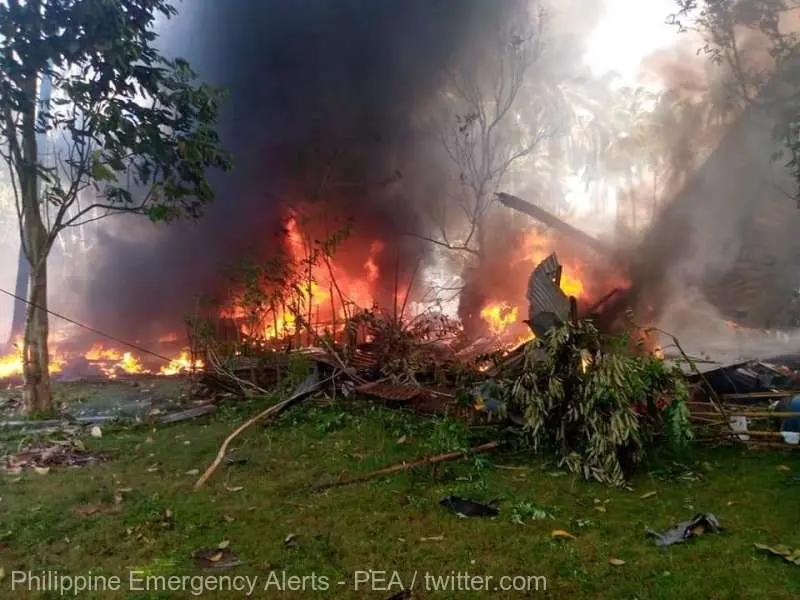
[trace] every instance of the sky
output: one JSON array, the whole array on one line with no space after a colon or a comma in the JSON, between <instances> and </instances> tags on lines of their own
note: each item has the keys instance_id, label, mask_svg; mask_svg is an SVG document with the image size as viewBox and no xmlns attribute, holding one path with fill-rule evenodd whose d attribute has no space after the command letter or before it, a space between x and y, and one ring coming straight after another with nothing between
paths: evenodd
<instances>
[{"instance_id":1,"label":"sky","mask_svg":"<svg viewBox=\"0 0 800 600\"><path fill-rule=\"evenodd\" d=\"M599 76L612 71L618 74L620 87L645 86L655 93L661 90L657 79L650 77L643 81L641 67L645 58L658 51L675 45L679 35L675 26L666 24L667 17L675 12L677 5L675 0L606 0L606 13L591 35L587 45L585 61L594 74ZM579 218L592 214L592 220L581 224L603 230L608 224L597 220L594 210L595 202L581 177L575 177L565 183L569 203L573 210L573 218ZM609 188L604 192L609 194L608 205L611 214L614 210L617 195Z\"/></svg>"},{"instance_id":2,"label":"sky","mask_svg":"<svg viewBox=\"0 0 800 600\"><path fill-rule=\"evenodd\" d=\"M606 17L600 22L589 40L585 63L598 75L612 70L619 74L623 85L632 86L637 85L642 60L655 51L674 45L678 34L675 26L666 24L667 17L675 12L676 6L675 0L607 0Z\"/></svg>"}]
</instances>

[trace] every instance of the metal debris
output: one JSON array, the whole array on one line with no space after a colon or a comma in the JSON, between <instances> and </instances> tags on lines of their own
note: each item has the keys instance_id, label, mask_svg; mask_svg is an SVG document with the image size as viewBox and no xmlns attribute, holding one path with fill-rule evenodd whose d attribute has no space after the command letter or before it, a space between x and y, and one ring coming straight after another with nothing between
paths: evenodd
<instances>
[{"instance_id":1,"label":"metal debris","mask_svg":"<svg viewBox=\"0 0 800 600\"><path fill-rule=\"evenodd\" d=\"M561 325L569 319L570 309L570 301L566 294L560 289L561 266L554 252L536 266L531 274L528 285L527 297L529 302L529 325L536 336L542 337L552 328Z\"/></svg>"},{"instance_id":2,"label":"metal debris","mask_svg":"<svg viewBox=\"0 0 800 600\"><path fill-rule=\"evenodd\" d=\"M440 501L440 504L458 515L466 517L496 517L499 513L498 509L490 504L482 504L471 500L453 496L449 496Z\"/></svg>"},{"instance_id":3,"label":"metal debris","mask_svg":"<svg viewBox=\"0 0 800 600\"><path fill-rule=\"evenodd\" d=\"M715 533L719 532L721 528L717 519L713 514L707 513L701 513L696 515L692 520L679 523L674 527L662 533L658 533L647 528L647 534L656 538L656 546L666 546L678 543L682 543L693 537L699 536L708 533Z\"/></svg>"}]
</instances>

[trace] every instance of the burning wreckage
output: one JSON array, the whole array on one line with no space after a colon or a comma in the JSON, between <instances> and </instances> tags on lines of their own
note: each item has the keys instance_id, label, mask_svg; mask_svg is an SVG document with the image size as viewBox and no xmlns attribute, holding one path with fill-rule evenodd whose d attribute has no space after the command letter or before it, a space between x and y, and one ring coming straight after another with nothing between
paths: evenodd
<instances>
[{"instance_id":1,"label":"burning wreckage","mask_svg":"<svg viewBox=\"0 0 800 600\"><path fill-rule=\"evenodd\" d=\"M645 457L649 444L684 446L694 437L699 441L761 444L779 439L792 443L797 407L773 405L763 412L755 404L763 395L744 393L752 407L728 403L733 397L722 396L713 377L704 374L675 338L680 355L665 359L654 339L653 331L634 325L625 310L632 300L633 285L614 286L592 304L580 303L564 290L564 269L554 251L536 263L527 280L528 334L512 343L491 336L465 342L457 324L440 315L427 313L406 320L403 310L386 313L376 309L354 315L345 323L321 333L297 311L293 312L295 326L306 330L305 346L273 352L270 359L238 356L223 357L213 350L206 354L212 369L201 378L206 386L232 395L267 389L287 377L294 359L304 359L314 367L295 394L255 418L271 415L317 391L331 396L361 394L393 406L404 406L426 414L447 414L519 427L532 448L554 450L560 466L601 482L619 485ZM613 258L613 253L600 242L534 206L502 193L499 201L542 221L596 253ZM771 397L787 399L793 394L785 368L783 383L773 377L768 383ZM381 470L376 476L419 465L460 458L464 453L456 452ZM222 458L229 439L197 486L204 484ZM478 445L472 450L486 452L502 446L500 439ZM742 422L754 424L747 434L741 434Z\"/></svg>"},{"instance_id":2,"label":"burning wreckage","mask_svg":"<svg viewBox=\"0 0 800 600\"><path fill-rule=\"evenodd\" d=\"M800 414L798 365L740 364L703 373L674 339L681 355L665 361L650 330L635 326L625 313L637 288L624 277L590 304L565 291L564 268L554 250L535 263L527 281L527 319L519 319L516 310L495 316L505 324L515 318L529 327L528 333L511 340L495 334L467 341L459 323L441 314L425 311L408 318L406 310L414 276L402 293L395 281L394 310L364 309L346 301L328 252L310 252L295 222L289 221L289 249L307 279L271 278L296 296L293 300L273 294L248 307L240 305L208 319L198 316L190 322L189 335L192 346L156 372L164 376L188 372L210 400L185 412L189 418L203 414L219 400L255 394L269 396L276 387L296 386L288 398L272 406L237 429L225 442L217 457L197 483L202 486L225 457L229 442L248 426L314 394L349 397L356 393L393 406L404 406L425 414L446 414L520 428L532 448L554 450L560 466L602 482L620 485L643 458L650 443L684 446L693 436L702 441L757 444L798 443ZM589 251L621 263L604 244L533 205L506 194L498 194L501 204L533 217ZM84 359L98 366L107 377L153 374L135 355L94 347ZM377 275L375 257L383 247L374 241L364 267L371 276ZM406 464L402 469L462 457L458 452ZM472 450L484 452L501 447L504 427L498 429L499 440L485 441ZM321 323L320 299L328 301L330 322ZM0 362L11 375L20 356ZM318 274L329 274L328 291L319 285ZM55 370L64 368L66 361L55 360Z\"/></svg>"}]
</instances>

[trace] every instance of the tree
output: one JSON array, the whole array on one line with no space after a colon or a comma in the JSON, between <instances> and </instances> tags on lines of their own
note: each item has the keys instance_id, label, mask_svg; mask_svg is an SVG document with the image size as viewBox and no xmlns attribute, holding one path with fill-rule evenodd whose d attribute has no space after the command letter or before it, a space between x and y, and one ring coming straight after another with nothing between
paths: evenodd
<instances>
[{"instance_id":1,"label":"tree","mask_svg":"<svg viewBox=\"0 0 800 600\"><path fill-rule=\"evenodd\" d=\"M214 193L205 175L209 167L227 170L231 164L215 130L221 91L197 82L186 60L165 58L155 46L154 22L157 17L170 18L178 12L167 0L8 0L0 5L0 152L10 171L22 247L30 269L23 347L24 404L28 413L52 410L48 364L47 258L62 231L115 213L145 214L155 221L168 221L181 217L197 217ZM51 166L40 160L37 136L43 132L57 142ZM40 83L45 79L53 85L50 104L39 107Z\"/></svg>"},{"instance_id":2,"label":"tree","mask_svg":"<svg viewBox=\"0 0 800 600\"><path fill-rule=\"evenodd\" d=\"M705 42L703 49L712 62L719 66L729 93L741 107L764 110L774 119L776 137L784 141L789 157L787 165L800 185L800 68L800 33L797 29L796 16L800 6L800 0L675 0L679 11L671 18L681 31L691 30L701 35ZM795 195L800 203L800 187Z\"/></svg>"},{"instance_id":3,"label":"tree","mask_svg":"<svg viewBox=\"0 0 800 600\"><path fill-rule=\"evenodd\" d=\"M527 79L542 53L545 16L540 10L531 19L517 18L512 22L498 22L480 54L448 74L445 90L446 105L452 110L440 126L441 145L450 161L456 180L452 187L453 205L458 206L459 220L466 219L466 231L461 235L453 235L451 220L446 212L449 202L434 207L432 218L437 230L425 239L441 247L479 257L486 244L485 218L494 201L498 186L515 166L533 153L550 132L541 114L534 119L522 119L516 102L523 87L531 83ZM541 104L536 110L542 112Z\"/></svg>"}]
</instances>

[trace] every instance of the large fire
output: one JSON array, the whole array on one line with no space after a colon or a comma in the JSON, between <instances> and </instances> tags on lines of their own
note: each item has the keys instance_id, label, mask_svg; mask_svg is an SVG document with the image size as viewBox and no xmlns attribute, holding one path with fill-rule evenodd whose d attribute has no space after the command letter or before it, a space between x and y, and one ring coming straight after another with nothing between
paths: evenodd
<instances>
[{"instance_id":1,"label":"large fire","mask_svg":"<svg viewBox=\"0 0 800 600\"><path fill-rule=\"evenodd\" d=\"M586 264L571 248L560 243L553 235L533 226L520 235L517 249L511 252L508 262L508 273L500 277L508 282L504 285L497 285L497 277L492 285L492 299L482 306L479 313L487 332L512 344L524 342L534 337L528 327L521 320L521 315L528 315L528 302L526 296L526 286L531 270L555 250L562 268L560 287L567 296L575 297L580 306L587 306L614 287L626 288L629 283L617 273L604 273L599 281L589 279Z\"/></svg>"},{"instance_id":2,"label":"large fire","mask_svg":"<svg viewBox=\"0 0 800 600\"><path fill-rule=\"evenodd\" d=\"M320 335L326 331L342 331L346 320L358 310L372 308L377 302L381 273L380 262L386 246L382 241L374 239L358 245L368 251L340 261L338 251L327 253L310 226L301 225L300 217L290 216L286 224L285 247L289 259L299 274L293 285L293 299L274 306L274 311L264 317L255 331L242 302L235 303L235 308L222 311L221 317L233 318L244 335L260 338L279 339L300 335L302 344L314 342L306 334L309 328ZM57 375L64 371L95 374L111 379L126 376L146 375L171 376L204 368L203 360L192 358L188 350L182 350L166 364L153 366L153 358L142 352L121 350L98 342L84 351L68 351L61 348L63 340L50 339L50 372ZM23 372L22 340L18 339L11 353L0 357L0 380L20 377ZM166 333L158 340L158 344L176 344L179 338L175 333ZM395 294L403 304L408 285L397 282ZM304 325L297 324L301 318Z\"/></svg>"},{"instance_id":3,"label":"large fire","mask_svg":"<svg viewBox=\"0 0 800 600\"><path fill-rule=\"evenodd\" d=\"M315 336L343 332L348 320L359 311L379 305L399 315L406 307L413 279L404 280L396 271L382 272L382 265L388 264L384 242L361 235L340 254L340 248L329 249L321 233L296 215L290 215L285 230L284 246L288 262L292 264L291 295L270 296L269 283L258 283L266 292L247 304L246 289L233 290L233 307L221 311L220 318L233 320L241 333L250 338L264 340L293 338L299 344L314 344ZM585 309L613 287L626 285L620 280L612 282L614 272L598 275L598 268L588 269L577 253L557 243L556 237L537 228L523 231L502 262L480 272L480 281L486 280L486 298L468 318L481 324L484 332L511 346L528 340L534 337L523 320L528 313L526 293L527 280L533 268L555 250L562 268L560 285L565 294L576 298ZM81 363L87 372L113 379L121 376L150 375L170 376L203 368L203 362L183 349L160 365L144 352L126 351L98 343L83 351L68 351L61 340L51 340L50 373L74 376L74 363ZM22 343L19 339L14 350L5 356L0 356L0 379L21 376L23 369ZM157 342L174 348L179 341L176 333L166 333Z\"/></svg>"},{"instance_id":4,"label":"large fire","mask_svg":"<svg viewBox=\"0 0 800 600\"><path fill-rule=\"evenodd\" d=\"M354 265L350 260L346 265L334 258L334 251L327 255L313 233L302 229L296 216L292 215L286 221L286 245L288 262L299 271L299 280L294 287L293 298L288 301L284 298L280 305L270 306L267 315L257 323L248 318L247 309L243 307L244 302L236 302L233 310L223 311L223 316L234 318L240 323L239 327L245 335L270 339L280 339L297 335L305 335L310 330L319 335L326 331L338 331L344 328L346 319L353 314L354 310L372 308L377 302L379 281L381 277L380 261L385 249L384 243L379 240L372 240L363 245L368 249L361 261ZM402 303L407 284L396 292ZM303 321L303 325L298 324L299 319Z\"/></svg>"},{"instance_id":5,"label":"large fire","mask_svg":"<svg viewBox=\"0 0 800 600\"><path fill-rule=\"evenodd\" d=\"M97 343L84 353L59 350L56 342L50 341L51 353L49 369L52 376L63 373L67 366L81 359L87 363L89 372L101 373L110 380L125 375L149 375L170 376L203 368L203 361L198 359L192 360L188 351L184 350L167 364L157 369L146 367L142 356L130 351L122 351ZM22 339L17 339L14 345L14 350L4 356L0 356L0 380L19 377L23 374L23 362Z\"/></svg>"}]
</instances>

